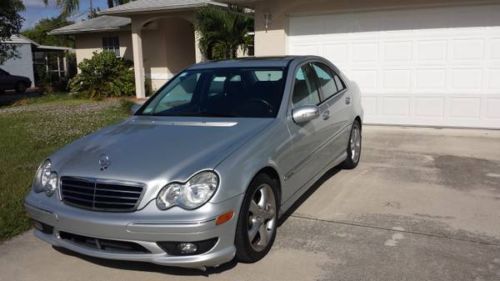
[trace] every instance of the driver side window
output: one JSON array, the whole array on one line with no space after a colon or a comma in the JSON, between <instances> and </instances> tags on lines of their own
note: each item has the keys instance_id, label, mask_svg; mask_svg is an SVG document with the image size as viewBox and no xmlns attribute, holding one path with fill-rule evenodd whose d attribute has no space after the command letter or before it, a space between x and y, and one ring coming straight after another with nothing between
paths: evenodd
<instances>
[{"instance_id":1,"label":"driver side window","mask_svg":"<svg viewBox=\"0 0 500 281\"><path fill-rule=\"evenodd\" d=\"M165 111L178 106L190 104L199 78L199 74L194 74L186 73L178 77L176 83L173 83L167 87L162 90L168 92L158 103L153 110L155 113ZM145 113L151 113L146 110Z\"/></svg>"},{"instance_id":2,"label":"driver side window","mask_svg":"<svg viewBox=\"0 0 500 281\"><path fill-rule=\"evenodd\" d=\"M294 107L306 105L318 105L320 102L318 91L316 84L312 78L311 80L310 70L307 64L300 68L297 72L295 77L294 88L292 98L292 102Z\"/></svg>"}]
</instances>

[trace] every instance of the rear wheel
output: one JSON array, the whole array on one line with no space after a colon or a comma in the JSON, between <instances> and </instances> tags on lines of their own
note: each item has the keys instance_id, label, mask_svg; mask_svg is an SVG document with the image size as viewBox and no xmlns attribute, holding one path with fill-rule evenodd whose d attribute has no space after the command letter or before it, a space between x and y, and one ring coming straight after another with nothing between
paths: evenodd
<instances>
[{"instance_id":1,"label":"rear wheel","mask_svg":"<svg viewBox=\"0 0 500 281\"><path fill-rule=\"evenodd\" d=\"M268 253L272 246L276 237L278 207L277 182L266 174L258 174L254 179L250 185L243 201L238 220L235 239L236 253L237 261L250 263L255 262L261 259Z\"/></svg>"},{"instance_id":2,"label":"rear wheel","mask_svg":"<svg viewBox=\"0 0 500 281\"><path fill-rule=\"evenodd\" d=\"M16 88L15 89L17 93L23 93L25 92L27 88L25 83L21 82L19 82L16 84Z\"/></svg>"},{"instance_id":3,"label":"rear wheel","mask_svg":"<svg viewBox=\"0 0 500 281\"><path fill-rule=\"evenodd\" d=\"M352 169L356 168L359 162L361 154L362 143L361 126L357 119L353 124L351 131L347 149L347 159L343 163L343 168L348 169Z\"/></svg>"}]
</instances>

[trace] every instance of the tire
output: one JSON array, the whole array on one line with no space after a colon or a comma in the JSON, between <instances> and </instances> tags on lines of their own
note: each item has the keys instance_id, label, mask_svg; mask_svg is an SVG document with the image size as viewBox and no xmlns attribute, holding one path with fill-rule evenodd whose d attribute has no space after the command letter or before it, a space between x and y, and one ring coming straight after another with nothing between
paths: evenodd
<instances>
[{"instance_id":1,"label":"tire","mask_svg":"<svg viewBox=\"0 0 500 281\"><path fill-rule=\"evenodd\" d=\"M343 162L342 167L345 169L352 169L356 168L359 162L361 154L362 148L362 135L361 126L358 120L355 120L351 129L349 140L347 147L347 159Z\"/></svg>"},{"instance_id":2,"label":"tire","mask_svg":"<svg viewBox=\"0 0 500 281\"><path fill-rule=\"evenodd\" d=\"M27 87L24 82L19 82L16 84L15 91L18 93L25 93Z\"/></svg>"},{"instance_id":3,"label":"tire","mask_svg":"<svg viewBox=\"0 0 500 281\"><path fill-rule=\"evenodd\" d=\"M258 261L264 257L270 250L275 240L278 222L279 200L277 189L278 183L266 174L262 173L256 176L252 181L247 191L239 214L235 238L236 256L236 261L247 263L253 263Z\"/></svg>"}]
</instances>

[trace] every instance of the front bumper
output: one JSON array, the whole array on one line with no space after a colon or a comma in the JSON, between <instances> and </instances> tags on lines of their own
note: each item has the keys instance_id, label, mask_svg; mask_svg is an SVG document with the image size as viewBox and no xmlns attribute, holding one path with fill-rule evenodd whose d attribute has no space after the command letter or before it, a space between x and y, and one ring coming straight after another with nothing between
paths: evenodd
<instances>
[{"instance_id":1,"label":"front bumper","mask_svg":"<svg viewBox=\"0 0 500 281\"><path fill-rule=\"evenodd\" d=\"M36 237L55 246L62 247L81 254L101 258L118 260L139 261L148 262L161 265L191 268L199 268L217 266L233 259L235 254L234 238L237 221L237 217L243 196L237 196L217 204L210 204L192 212L204 213L212 212L212 218L187 220L183 217L184 221L172 220L168 210L163 212L153 208L154 202L150 203L145 209L130 213L110 213L89 211L68 206L57 200L51 200L50 198L40 199L37 194L32 193L25 199L25 207L30 217L34 220L54 228L50 234L37 229L33 230ZM148 253L137 253L118 251L111 251L88 247L60 237L60 232L65 232L100 239L129 242L137 244L148 250ZM217 242L213 248L204 253L196 255L180 256L170 255L156 243L161 241L180 242L196 242L213 238L218 238ZM229 210L234 210L233 219L221 225L215 225L215 218Z\"/></svg>"}]
</instances>

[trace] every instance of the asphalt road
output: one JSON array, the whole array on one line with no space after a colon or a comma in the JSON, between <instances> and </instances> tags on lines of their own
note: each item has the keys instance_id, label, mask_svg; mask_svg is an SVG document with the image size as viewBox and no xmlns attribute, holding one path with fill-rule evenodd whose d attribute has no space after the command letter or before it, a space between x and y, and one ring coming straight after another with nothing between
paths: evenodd
<instances>
[{"instance_id":1,"label":"asphalt road","mask_svg":"<svg viewBox=\"0 0 500 281\"><path fill-rule=\"evenodd\" d=\"M0 280L86 280L260 280L476 280L500 280L500 131L407 128L366 126L364 132L364 145L361 163L355 171L333 170L317 183L281 224L274 247L267 257L255 264L230 263L204 273L196 270L176 269L141 263L109 261L81 256L59 249L55 249L37 240L28 232L0 245Z\"/></svg>"}]
</instances>

